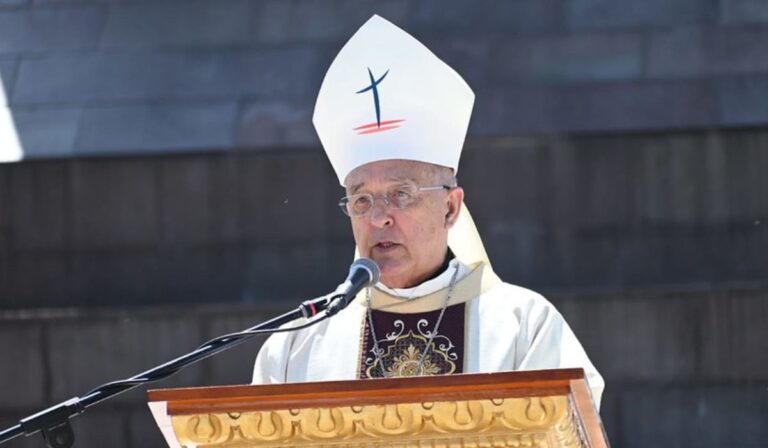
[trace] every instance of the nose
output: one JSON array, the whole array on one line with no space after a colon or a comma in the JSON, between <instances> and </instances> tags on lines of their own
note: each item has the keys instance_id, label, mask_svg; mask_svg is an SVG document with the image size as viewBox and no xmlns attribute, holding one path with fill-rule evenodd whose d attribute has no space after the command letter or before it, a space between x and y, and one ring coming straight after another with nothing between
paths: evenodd
<instances>
[{"instance_id":1,"label":"nose","mask_svg":"<svg viewBox=\"0 0 768 448\"><path fill-rule=\"evenodd\" d=\"M385 197L374 197L374 202L369 217L370 215L371 224L377 227L383 228L392 225L393 221L390 213L389 200Z\"/></svg>"}]
</instances>

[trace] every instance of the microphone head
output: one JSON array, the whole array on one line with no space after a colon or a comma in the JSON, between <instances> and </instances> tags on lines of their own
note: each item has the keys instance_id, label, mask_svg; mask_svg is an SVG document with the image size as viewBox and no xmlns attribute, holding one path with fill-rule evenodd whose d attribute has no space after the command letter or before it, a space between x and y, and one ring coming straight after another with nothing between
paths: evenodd
<instances>
[{"instance_id":1,"label":"microphone head","mask_svg":"<svg viewBox=\"0 0 768 448\"><path fill-rule=\"evenodd\" d=\"M380 270L377 264L373 260L366 258L359 258L352 263L348 276L344 283L338 288L333 299L326 309L327 316L333 316L348 305L362 289L369 285L377 283L380 277Z\"/></svg>"},{"instance_id":2,"label":"microphone head","mask_svg":"<svg viewBox=\"0 0 768 448\"><path fill-rule=\"evenodd\" d=\"M354 261L350 268L350 272L359 269L364 269L370 273L370 281L366 284L375 284L379 282L380 276L380 270L378 266L374 261L370 259L365 257L361 257Z\"/></svg>"}]
</instances>

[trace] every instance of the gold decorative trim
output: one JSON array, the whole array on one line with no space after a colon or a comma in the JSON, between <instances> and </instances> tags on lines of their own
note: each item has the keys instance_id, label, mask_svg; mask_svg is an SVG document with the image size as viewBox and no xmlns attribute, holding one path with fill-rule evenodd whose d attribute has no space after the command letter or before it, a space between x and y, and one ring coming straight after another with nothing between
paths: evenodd
<instances>
[{"instance_id":1,"label":"gold decorative trim","mask_svg":"<svg viewBox=\"0 0 768 448\"><path fill-rule=\"evenodd\" d=\"M371 444L380 447L586 447L571 404L566 396L494 399L443 402L410 403L234 413L217 413L172 417L174 430L180 443L188 448L301 447L349 447Z\"/></svg>"}]
</instances>

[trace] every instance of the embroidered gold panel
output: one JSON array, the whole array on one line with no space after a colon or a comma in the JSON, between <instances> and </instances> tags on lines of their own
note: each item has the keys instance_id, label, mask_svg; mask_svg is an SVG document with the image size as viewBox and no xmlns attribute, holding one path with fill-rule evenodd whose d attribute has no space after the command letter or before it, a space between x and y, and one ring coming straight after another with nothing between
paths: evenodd
<instances>
[{"instance_id":1,"label":"embroidered gold panel","mask_svg":"<svg viewBox=\"0 0 768 448\"><path fill-rule=\"evenodd\" d=\"M586 447L581 427L577 422L572 405L567 396L491 399L446 402L409 403L233 413L217 413L172 417L174 430L179 441L187 448L300 447L352 447L365 446L388 447L542 447Z\"/></svg>"}]
</instances>

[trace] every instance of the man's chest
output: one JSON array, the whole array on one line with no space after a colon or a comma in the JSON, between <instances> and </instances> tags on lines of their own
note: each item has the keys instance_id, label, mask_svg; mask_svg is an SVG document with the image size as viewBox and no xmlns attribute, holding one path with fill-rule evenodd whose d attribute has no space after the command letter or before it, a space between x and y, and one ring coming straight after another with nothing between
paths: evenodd
<instances>
[{"instance_id":1,"label":"man's chest","mask_svg":"<svg viewBox=\"0 0 768 448\"><path fill-rule=\"evenodd\" d=\"M438 375L461 373L464 371L466 315L466 307L464 302L441 310L410 314L391 313L383 311L372 311L366 314L362 330L358 378L403 377L409 376Z\"/></svg>"}]
</instances>

